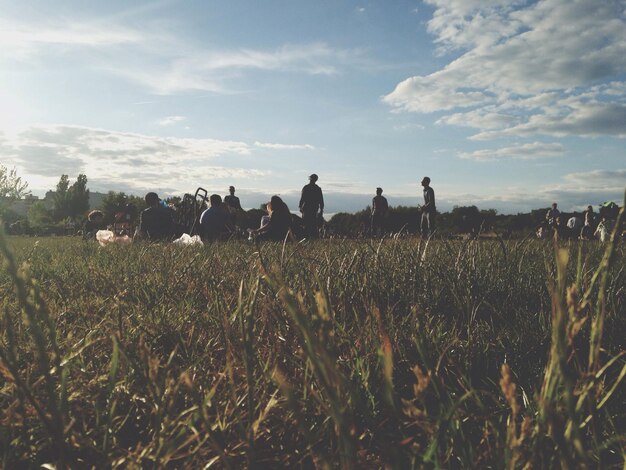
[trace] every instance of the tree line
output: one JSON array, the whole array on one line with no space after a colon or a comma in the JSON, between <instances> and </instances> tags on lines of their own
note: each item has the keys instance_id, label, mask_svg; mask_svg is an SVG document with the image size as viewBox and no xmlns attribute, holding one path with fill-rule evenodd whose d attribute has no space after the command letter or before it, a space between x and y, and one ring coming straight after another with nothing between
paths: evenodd
<instances>
[{"instance_id":1,"label":"tree line","mask_svg":"<svg viewBox=\"0 0 626 470\"><path fill-rule=\"evenodd\" d=\"M80 174L73 183L67 175L61 175L55 189L46 200L36 201L29 209L25 220L11 210L12 204L30 194L27 183L20 178L15 171L0 165L0 215L6 226L17 223L23 233L62 233L69 225L74 231L80 228L90 209L88 179L86 175ZM449 212L437 214L437 230L441 233L473 234L495 232L504 236L533 231L545 218L547 207L513 215L498 214L495 209L480 209L473 205L468 206L456 206ZM338 213L326 222L326 233L338 236L352 237L369 236L371 208L367 207L357 213ZM419 228L420 212L419 207L396 206L390 208L385 219L385 232L390 233L416 233ZM144 198L122 192L109 191L97 208L105 214L105 222L112 223L116 212L129 205L134 207L137 214L146 207ZM238 218L241 228L256 228L265 212L263 204L260 209L251 209L242 213ZM174 204L181 201L179 197L174 196L165 200L169 203Z\"/></svg>"}]
</instances>

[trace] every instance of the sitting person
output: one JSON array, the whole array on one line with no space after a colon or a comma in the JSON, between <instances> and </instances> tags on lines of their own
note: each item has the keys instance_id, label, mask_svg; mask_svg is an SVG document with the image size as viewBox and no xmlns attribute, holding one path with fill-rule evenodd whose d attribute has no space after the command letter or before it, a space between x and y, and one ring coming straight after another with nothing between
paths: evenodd
<instances>
[{"instance_id":1,"label":"sitting person","mask_svg":"<svg viewBox=\"0 0 626 470\"><path fill-rule=\"evenodd\" d=\"M250 230L250 234L254 236L259 240L264 240L283 241L289 232L291 225L291 214L287 206L280 197L275 195L271 199L267 206L268 211L270 215L269 222L265 225L256 230Z\"/></svg>"},{"instance_id":2,"label":"sitting person","mask_svg":"<svg viewBox=\"0 0 626 470\"><path fill-rule=\"evenodd\" d=\"M96 233L100 230L105 230L106 226L104 222L104 213L99 210L92 210L88 215L87 219L84 224L83 229L83 239L88 240L96 240Z\"/></svg>"},{"instance_id":3,"label":"sitting person","mask_svg":"<svg viewBox=\"0 0 626 470\"><path fill-rule=\"evenodd\" d=\"M602 217L602 219L598 225L594 234L594 236L599 238L601 242L605 242L610 241L612 231L615 225L615 221L606 217Z\"/></svg>"},{"instance_id":4,"label":"sitting person","mask_svg":"<svg viewBox=\"0 0 626 470\"><path fill-rule=\"evenodd\" d=\"M227 207L223 204L221 196L217 194L210 195L210 207L203 212L200 217L200 234L203 239L208 240L216 240L220 239L222 235L233 230L233 227L230 221L230 215Z\"/></svg>"},{"instance_id":5,"label":"sitting person","mask_svg":"<svg viewBox=\"0 0 626 470\"><path fill-rule=\"evenodd\" d=\"M153 192L148 192L144 198L148 207L141 212L140 219L135 235L135 239L144 239L152 241L167 240L171 240L176 234L175 226L171 209L163 206L157 194Z\"/></svg>"}]
</instances>

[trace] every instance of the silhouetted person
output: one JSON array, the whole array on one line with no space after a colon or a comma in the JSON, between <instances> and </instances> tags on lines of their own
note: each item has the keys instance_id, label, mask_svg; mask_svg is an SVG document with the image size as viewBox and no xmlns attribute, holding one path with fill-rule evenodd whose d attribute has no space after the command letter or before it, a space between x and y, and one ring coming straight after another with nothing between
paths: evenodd
<instances>
[{"instance_id":1,"label":"silhouetted person","mask_svg":"<svg viewBox=\"0 0 626 470\"><path fill-rule=\"evenodd\" d=\"M424 177L421 182L422 187L423 185L424 204L421 208L421 222L420 226L421 230L421 235L424 237L428 237L434 229L434 220L436 211L434 190L430 185L430 177Z\"/></svg>"},{"instance_id":2,"label":"silhouetted person","mask_svg":"<svg viewBox=\"0 0 626 470\"><path fill-rule=\"evenodd\" d=\"M291 214L288 207L280 197L275 195L271 199L267 205L267 209L269 214L269 221L258 229L256 230L250 230L250 234L260 240L264 240L283 241L289 232L291 226L292 220Z\"/></svg>"},{"instance_id":3,"label":"silhouetted person","mask_svg":"<svg viewBox=\"0 0 626 470\"><path fill-rule=\"evenodd\" d=\"M141 212L139 224L135 236L138 239L147 239L152 241L165 240L169 240L173 238L175 234L175 226L171 209L163 206L157 194L153 192L148 192L145 197L145 201L148 207Z\"/></svg>"},{"instance_id":4,"label":"silhouetted person","mask_svg":"<svg viewBox=\"0 0 626 470\"><path fill-rule=\"evenodd\" d=\"M200 229L201 237L206 240L218 240L223 235L232 229L232 226L230 222L230 215L226 206L222 201L222 197L217 194L212 194L209 199L210 203L210 207L203 212L200 217Z\"/></svg>"},{"instance_id":5,"label":"silhouetted person","mask_svg":"<svg viewBox=\"0 0 626 470\"><path fill-rule=\"evenodd\" d=\"M554 228L559 217L561 213L560 212L557 208L557 204L558 203L554 202L551 207L552 208L548 210L546 214L546 220L551 228Z\"/></svg>"},{"instance_id":6,"label":"silhouetted person","mask_svg":"<svg viewBox=\"0 0 626 470\"><path fill-rule=\"evenodd\" d=\"M92 210L88 215L88 217L83 227L83 239L88 240L95 240L97 231L106 229L106 225L104 222L104 213L99 210Z\"/></svg>"},{"instance_id":7,"label":"silhouetted person","mask_svg":"<svg viewBox=\"0 0 626 470\"><path fill-rule=\"evenodd\" d=\"M584 224L581 231L580 236L581 239L593 239L596 226L595 222L596 218L595 219L595 214L591 205L589 205L584 213Z\"/></svg>"},{"instance_id":8,"label":"silhouetted person","mask_svg":"<svg viewBox=\"0 0 626 470\"><path fill-rule=\"evenodd\" d=\"M386 198L382 195L383 189L379 187L376 190L376 196L372 200L371 225L371 232L374 237L384 232L384 220L386 215L388 211L388 203Z\"/></svg>"},{"instance_id":9,"label":"silhouetted person","mask_svg":"<svg viewBox=\"0 0 626 470\"><path fill-rule=\"evenodd\" d=\"M305 185L302 189L299 205L300 213L301 211L305 230L305 234L307 238L317 238L318 234L318 213L321 218L323 215L324 203L322 190L316 183L319 177L315 174L311 174L309 177L309 184Z\"/></svg>"},{"instance_id":10,"label":"silhouetted person","mask_svg":"<svg viewBox=\"0 0 626 470\"><path fill-rule=\"evenodd\" d=\"M229 209L241 211L242 209L240 202L240 199L236 196L235 195L235 187L230 185L229 190L229 195L225 196L224 201L224 202L228 207Z\"/></svg>"}]
</instances>

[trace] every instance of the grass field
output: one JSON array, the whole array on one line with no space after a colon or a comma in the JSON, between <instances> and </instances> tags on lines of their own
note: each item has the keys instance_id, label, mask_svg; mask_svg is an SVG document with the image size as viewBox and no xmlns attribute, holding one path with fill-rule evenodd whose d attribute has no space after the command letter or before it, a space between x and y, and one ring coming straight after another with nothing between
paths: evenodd
<instances>
[{"instance_id":1,"label":"grass field","mask_svg":"<svg viewBox=\"0 0 626 470\"><path fill-rule=\"evenodd\" d=\"M548 468L623 467L626 442L626 271L625 245L571 242L556 248L551 241L420 241L416 239L373 241L326 241L284 245L225 242L196 248L141 244L103 247L73 238L42 239L7 238L0 242L6 261L0 276L2 331L0 350L0 449L3 468L38 467L45 462L63 468L119 467L124 468Z\"/></svg>"}]
</instances>

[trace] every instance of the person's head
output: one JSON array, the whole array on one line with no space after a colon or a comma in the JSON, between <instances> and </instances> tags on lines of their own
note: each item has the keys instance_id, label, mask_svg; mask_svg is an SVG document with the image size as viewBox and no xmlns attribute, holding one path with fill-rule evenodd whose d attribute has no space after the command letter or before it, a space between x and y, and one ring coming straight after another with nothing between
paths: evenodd
<instances>
[{"instance_id":1,"label":"person's head","mask_svg":"<svg viewBox=\"0 0 626 470\"><path fill-rule=\"evenodd\" d=\"M216 207L222 204L222 199L220 195L216 194L212 194L210 197L210 203L211 207Z\"/></svg>"},{"instance_id":2,"label":"person's head","mask_svg":"<svg viewBox=\"0 0 626 470\"><path fill-rule=\"evenodd\" d=\"M427 176L422 179L421 184L422 186L427 187L429 186L430 182L431 181L429 177L428 178Z\"/></svg>"},{"instance_id":3,"label":"person's head","mask_svg":"<svg viewBox=\"0 0 626 470\"><path fill-rule=\"evenodd\" d=\"M377 188L376 189L376 193L378 196L382 195L383 191L383 189L379 187Z\"/></svg>"},{"instance_id":4,"label":"person's head","mask_svg":"<svg viewBox=\"0 0 626 470\"><path fill-rule=\"evenodd\" d=\"M587 208L587 209L589 212L593 212L593 208L592 205L589 205Z\"/></svg>"},{"instance_id":5,"label":"person's head","mask_svg":"<svg viewBox=\"0 0 626 470\"><path fill-rule=\"evenodd\" d=\"M229 189L229 193L232 195L234 195L235 191L235 187L234 186L230 186Z\"/></svg>"},{"instance_id":6,"label":"person's head","mask_svg":"<svg viewBox=\"0 0 626 470\"><path fill-rule=\"evenodd\" d=\"M100 222L104 219L104 215L102 211L98 210L92 210L88 215L88 220L92 222L96 222L96 223Z\"/></svg>"},{"instance_id":7,"label":"person's head","mask_svg":"<svg viewBox=\"0 0 626 470\"><path fill-rule=\"evenodd\" d=\"M315 183L318 179L318 175L316 174L312 174L309 176L309 180L311 183Z\"/></svg>"},{"instance_id":8,"label":"person's head","mask_svg":"<svg viewBox=\"0 0 626 470\"><path fill-rule=\"evenodd\" d=\"M271 197L269 204L270 207L272 212L279 210L287 206L285 204L283 201L279 196L275 195Z\"/></svg>"},{"instance_id":9,"label":"person's head","mask_svg":"<svg viewBox=\"0 0 626 470\"><path fill-rule=\"evenodd\" d=\"M553 208L551 209L556 209L557 207L557 203L555 202L553 202L551 207Z\"/></svg>"},{"instance_id":10,"label":"person's head","mask_svg":"<svg viewBox=\"0 0 626 470\"><path fill-rule=\"evenodd\" d=\"M145 195L145 200L146 204L150 207L154 207L159 205L160 200L156 192L150 192Z\"/></svg>"}]
</instances>

